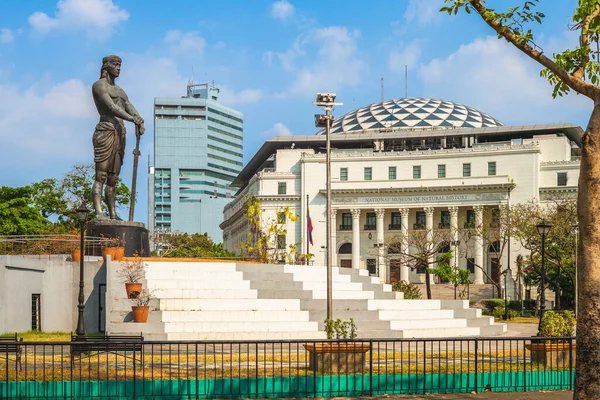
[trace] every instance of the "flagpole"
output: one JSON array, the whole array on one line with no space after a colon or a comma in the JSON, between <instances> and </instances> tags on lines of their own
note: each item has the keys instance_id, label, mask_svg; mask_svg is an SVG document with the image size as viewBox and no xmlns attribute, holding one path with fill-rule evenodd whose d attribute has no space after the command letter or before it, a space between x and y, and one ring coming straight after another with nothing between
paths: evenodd
<instances>
[{"instance_id":1,"label":"flagpole","mask_svg":"<svg viewBox=\"0 0 600 400\"><path fill-rule=\"evenodd\" d=\"M307 213L306 222L306 230L307 228L306 235L306 258L308 261L308 255L310 252L310 230L309 209L309 195L306 195L306 209Z\"/></svg>"}]
</instances>

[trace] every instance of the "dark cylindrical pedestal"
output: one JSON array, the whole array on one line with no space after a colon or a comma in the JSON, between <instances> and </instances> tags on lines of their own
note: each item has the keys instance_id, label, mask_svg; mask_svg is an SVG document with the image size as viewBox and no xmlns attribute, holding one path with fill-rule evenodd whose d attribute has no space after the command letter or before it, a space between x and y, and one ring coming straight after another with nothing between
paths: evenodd
<instances>
[{"instance_id":1,"label":"dark cylindrical pedestal","mask_svg":"<svg viewBox=\"0 0 600 400\"><path fill-rule=\"evenodd\" d=\"M124 255L129 257L136 255L146 257L150 255L149 244L149 234L143 223L115 220L93 220L88 224L87 231L88 236L108 238L117 238L122 240L124 244ZM92 252L88 252L88 254L101 255L101 248L96 247Z\"/></svg>"}]
</instances>

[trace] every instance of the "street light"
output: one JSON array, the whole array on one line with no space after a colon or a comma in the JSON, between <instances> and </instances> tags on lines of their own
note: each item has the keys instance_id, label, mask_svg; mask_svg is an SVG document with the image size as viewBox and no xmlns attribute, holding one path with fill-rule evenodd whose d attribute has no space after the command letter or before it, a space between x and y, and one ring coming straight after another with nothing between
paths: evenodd
<instances>
[{"instance_id":1,"label":"street light","mask_svg":"<svg viewBox=\"0 0 600 400\"><path fill-rule=\"evenodd\" d=\"M316 93L316 101L312 104L322 107L326 115L315 115L315 125L318 127L324 127L326 131L326 247L327 285L327 319L332 319L332 259L333 253L330 245L331 243L331 157L330 134L331 124L333 117L331 113L336 105L343 105L343 103L335 103L336 94L332 93Z\"/></svg>"},{"instance_id":2,"label":"street light","mask_svg":"<svg viewBox=\"0 0 600 400\"><path fill-rule=\"evenodd\" d=\"M80 263L79 284L78 309L77 329L76 330L77 337L83 337L85 334L84 307L84 226L87 221L89 212L84 202L75 210L80 224Z\"/></svg>"},{"instance_id":3,"label":"street light","mask_svg":"<svg viewBox=\"0 0 600 400\"><path fill-rule=\"evenodd\" d=\"M546 281L545 264L545 240L546 236L549 232L552 226L546 223L544 219L542 222L536 225L536 229L542 238L542 245L541 254L542 258L541 265L541 283L540 306L540 312L538 328L538 336L540 336L540 332L542 327L542 322L543 316L545 309L545 285Z\"/></svg>"}]
</instances>

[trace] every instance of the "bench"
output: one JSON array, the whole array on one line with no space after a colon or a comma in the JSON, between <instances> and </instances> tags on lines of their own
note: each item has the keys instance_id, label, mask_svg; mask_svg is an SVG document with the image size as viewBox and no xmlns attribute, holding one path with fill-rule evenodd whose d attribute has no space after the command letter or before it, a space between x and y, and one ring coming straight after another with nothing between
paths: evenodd
<instances>
[{"instance_id":1,"label":"bench","mask_svg":"<svg viewBox=\"0 0 600 400\"><path fill-rule=\"evenodd\" d=\"M138 335L115 335L93 336L84 336L80 337L71 333L70 353L72 365L76 358L80 360L89 357L94 353L97 355L103 353L109 353L126 358L130 358L136 361L135 353L140 352L141 356L140 361L143 365L143 356L142 351L144 338L142 334ZM125 352L133 352L133 357L127 357Z\"/></svg>"},{"instance_id":2,"label":"bench","mask_svg":"<svg viewBox=\"0 0 600 400\"><path fill-rule=\"evenodd\" d=\"M22 372L21 358L23 338L22 337L19 341L15 332L14 336L0 336L0 359L9 360L9 354L15 354L15 359L16 367Z\"/></svg>"}]
</instances>

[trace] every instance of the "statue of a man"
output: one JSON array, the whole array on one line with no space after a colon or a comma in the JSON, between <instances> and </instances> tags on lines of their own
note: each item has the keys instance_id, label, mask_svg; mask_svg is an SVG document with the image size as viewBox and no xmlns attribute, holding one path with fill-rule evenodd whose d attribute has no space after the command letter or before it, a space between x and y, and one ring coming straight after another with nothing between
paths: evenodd
<instances>
[{"instance_id":1,"label":"statue of a man","mask_svg":"<svg viewBox=\"0 0 600 400\"><path fill-rule=\"evenodd\" d=\"M144 131L144 121L130 102L125 92L114 83L120 72L122 59L114 54L103 58L100 79L93 84L92 89L94 101L100 117L99 122L96 126L93 136L95 171L95 181L92 189L93 203L97 218L106 218L103 212L101 203L102 195L102 189L105 184L105 201L108 207L109 219L117 219L115 206L116 186L123 161L126 142L126 132L123 120L133 122L136 126L136 135L142 135Z\"/></svg>"}]
</instances>

